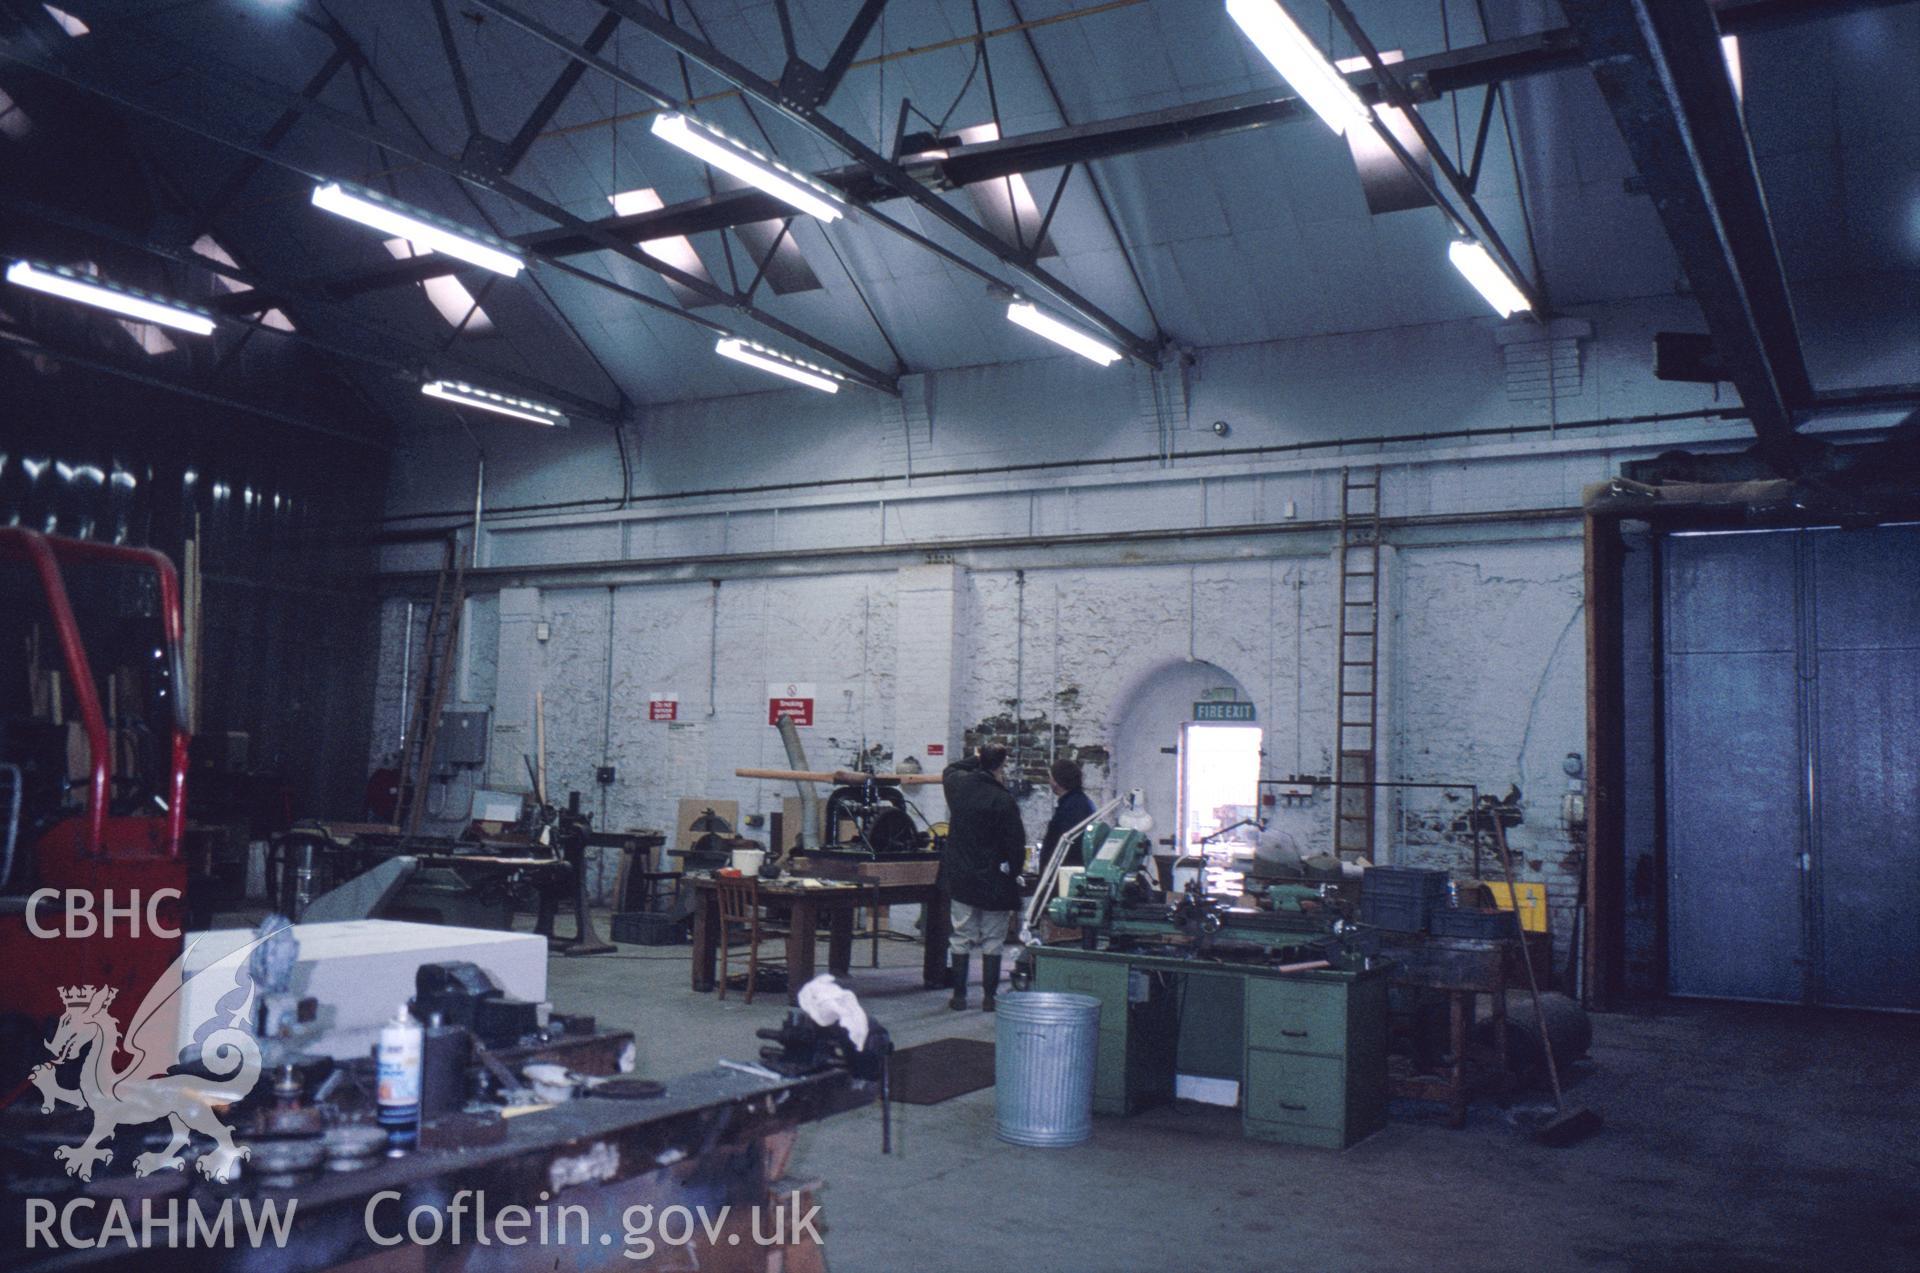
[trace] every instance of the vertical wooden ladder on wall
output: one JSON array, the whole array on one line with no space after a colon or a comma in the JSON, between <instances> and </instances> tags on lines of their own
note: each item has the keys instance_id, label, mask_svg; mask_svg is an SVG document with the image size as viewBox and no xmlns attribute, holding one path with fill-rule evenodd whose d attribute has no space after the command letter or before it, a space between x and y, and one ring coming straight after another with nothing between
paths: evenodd
<instances>
[{"instance_id":1,"label":"vertical wooden ladder on wall","mask_svg":"<svg viewBox=\"0 0 1920 1273\"><path fill-rule=\"evenodd\" d=\"M394 821L407 837L418 835L426 802L424 795L430 779L437 733L457 652L458 635L464 603L464 558L460 551L458 534L449 534L423 639L423 671L411 708L401 766L400 786Z\"/></svg>"},{"instance_id":2,"label":"vertical wooden ladder on wall","mask_svg":"<svg viewBox=\"0 0 1920 1273\"><path fill-rule=\"evenodd\" d=\"M1376 755L1380 555L1380 469L1343 470L1340 514L1336 758L1333 788L1333 836L1336 855L1345 858L1363 856L1372 861L1375 837L1374 790Z\"/></svg>"}]
</instances>

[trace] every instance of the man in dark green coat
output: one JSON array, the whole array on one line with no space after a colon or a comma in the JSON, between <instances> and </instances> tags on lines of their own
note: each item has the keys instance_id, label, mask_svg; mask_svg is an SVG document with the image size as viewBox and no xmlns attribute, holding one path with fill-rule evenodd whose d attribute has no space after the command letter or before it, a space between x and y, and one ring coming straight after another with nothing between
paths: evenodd
<instances>
[{"instance_id":1,"label":"man in dark green coat","mask_svg":"<svg viewBox=\"0 0 1920 1273\"><path fill-rule=\"evenodd\" d=\"M1003 947L1012 914L1020 905L1019 875L1026 859L1025 829L1016 800L999 779L1009 752L1003 746L989 745L979 748L975 756L949 765L943 772L943 788L949 812L949 830L942 858L942 874L951 903L953 933L951 951L952 992L951 1009L966 1008L970 958L976 949L982 956L984 995L982 1009L993 1012Z\"/></svg>"}]
</instances>

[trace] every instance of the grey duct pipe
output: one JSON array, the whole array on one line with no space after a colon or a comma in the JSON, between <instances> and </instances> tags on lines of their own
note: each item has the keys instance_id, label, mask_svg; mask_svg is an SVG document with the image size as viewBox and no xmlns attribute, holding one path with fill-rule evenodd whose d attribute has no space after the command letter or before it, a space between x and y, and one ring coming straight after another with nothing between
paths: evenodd
<instances>
[{"instance_id":1,"label":"grey duct pipe","mask_svg":"<svg viewBox=\"0 0 1920 1273\"><path fill-rule=\"evenodd\" d=\"M802 807L803 825L800 831L799 843L802 848L813 849L821 848L819 836L814 829L818 824L818 803L813 781L796 781ZM790 717L781 715L776 722L790 766L797 771L809 770L801 740ZM783 851L784 846L775 845L776 856Z\"/></svg>"},{"instance_id":2,"label":"grey duct pipe","mask_svg":"<svg viewBox=\"0 0 1920 1273\"><path fill-rule=\"evenodd\" d=\"M1497 435L1499 439L1591 429L1692 421L1707 423L1745 419L1749 413L1735 406L1601 417L1541 424L1429 431L1369 437L1345 436L1305 441L1172 453L1171 460L1220 461L1271 455L1296 455L1359 446L1377 448L1384 445L1478 439ZM812 480L679 490L632 496L632 506L699 497L754 495L794 490L810 491L899 481L905 475L877 473L858 477L826 477ZM999 477L1063 469L1109 468L1161 460L1158 454L1135 453L1108 457L1088 457L926 471L912 474L914 480L972 477ZM1914 400L1905 385L1890 385L1817 400L1805 409L1811 414L1856 412L1884 405L1905 405ZM605 497L496 507L495 520L511 520L515 516L619 503ZM378 518L381 524L463 516L460 510L439 509ZM1889 396L1884 403L1870 396L1883 390Z\"/></svg>"},{"instance_id":3,"label":"grey duct pipe","mask_svg":"<svg viewBox=\"0 0 1920 1273\"><path fill-rule=\"evenodd\" d=\"M401 688L399 706L400 731L398 737L398 751L404 762L409 721L411 697L411 659L416 603L409 599L406 604L406 613L402 647Z\"/></svg>"},{"instance_id":4,"label":"grey duct pipe","mask_svg":"<svg viewBox=\"0 0 1920 1273\"><path fill-rule=\"evenodd\" d=\"M485 486L485 454L483 449L479 449L477 458L473 526L473 535L470 566L475 569L480 567L482 522Z\"/></svg>"}]
</instances>

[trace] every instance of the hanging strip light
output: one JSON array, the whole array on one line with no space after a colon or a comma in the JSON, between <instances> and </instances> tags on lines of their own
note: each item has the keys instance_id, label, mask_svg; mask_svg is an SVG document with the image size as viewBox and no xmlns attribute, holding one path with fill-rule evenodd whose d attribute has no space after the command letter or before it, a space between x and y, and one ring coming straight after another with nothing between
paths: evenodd
<instances>
[{"instance_id":1,"label":"hanging strip light","mask_svg":"<svg viewBox=\"0 0 1920 1273\"><path fill-rule=\"evenodd\" d=\"M333 180L314 187L312 204L346 218L408 240L418 249L436 251L512 278L524 268L525 261L516 247L495 236L467 228L437 215L390 198L372 190Z\"/></svg>"},{"instance_id":2,"label":"hanging strip light","mask_svg":"<svg viewBox=\"0 0 1920 1273\"><path fill-rule=\"evenodd\" d=\"M96 278L69 268L16 259L7 269L6 278L11 283L111 311L126 317L201 335L210 334L216 325L211 313L203 309Z\"/></svg>"},{"instance_id":3,"label":"hanging strip light","mask_svg":"<svg viewBox=\"0 0 1920 1273\"><path fill-rule=\"evenodd\" d=\"M1335 133L1343 135L1349 127L1368 127L1368 109L1346 79L1275 0L1225 0L1228 14L1300 97L1312 108Z\"/></svg>"},{"instance_id":4,"label":"hanging strip light","mask_svg":"<svg viewBox=\"0 0 1920 1273\"><path fill-rule=\"evenodd\" d=\"M1029 301L1015 300L1009 304L1007 316L1010 321L1094 362L1108 365L1124 356L1120 352L1089 334L1040 310Z\"/></svg>"},{"instance_id":5,"label":"hanging strip light","mask_svg":"<svg viewBox=\"0 0 1920 1273\"><path fill-rule=\"evenodd\" d=\"M1531 303L1481 243L1473 238L1454 240L1449 247L1449 259L1454 266L1502 317L1531 310Z\"/></svg>"},{"instance_id":6,"label":"hanging strip light","mask_svg":"<svg viewBox=\"0 0 1920 1273\"><path fill-rule=\"evenodd\" d=\"M495 413L546 426L566 426L569 422L567 416L557 409L545 404L484 389L459 381L437 380L422 384L422 393L456 404Z\"/></svg>"},{"instance_id":7,"label":"hanging strip light","mask_svg":"<svg viewBox=\"0 0 1920 1273\"><path fill-rule=\"evenodd\" d=\"M650 130L657 137L823 221L831 222L842 216L845 210L839 197L822 184L770 158L713 127L684 114L670 113L656 116Z\"/></svg>"},{"instance_id":8,"label":"hanging strip light","mask_svg":"<svg viewBox=\"0 0 1920 1273\"><path fill-rule=\"evenodd\" d=\"M837 393L845 377L824 367L797 359L785 354L739 337L722 337L716 344L715 351L722 356L828 393Z\"/></svg>"}]
</instances>

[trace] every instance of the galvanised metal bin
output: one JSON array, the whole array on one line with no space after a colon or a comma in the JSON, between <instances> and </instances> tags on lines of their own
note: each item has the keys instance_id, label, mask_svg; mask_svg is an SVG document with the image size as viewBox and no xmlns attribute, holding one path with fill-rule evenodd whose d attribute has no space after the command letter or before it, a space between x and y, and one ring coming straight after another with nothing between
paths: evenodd
<instances>
[{"instance_id":1,"label":"galvanised metal bin","mask_svg":"<svg viewBox=\"0 0 1920 1273\"><path fill-rule=\"evenodd\" d=\"M1000 996L996 1013L996 1135L1005 1142L1032 1147L1064 1147L1079 1144L1091 1137L1095 1066L1099 1037L1100 1000L1092 996L1072 993L1029 991Z\"/></svg>"}]
</instances>

